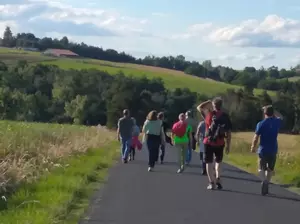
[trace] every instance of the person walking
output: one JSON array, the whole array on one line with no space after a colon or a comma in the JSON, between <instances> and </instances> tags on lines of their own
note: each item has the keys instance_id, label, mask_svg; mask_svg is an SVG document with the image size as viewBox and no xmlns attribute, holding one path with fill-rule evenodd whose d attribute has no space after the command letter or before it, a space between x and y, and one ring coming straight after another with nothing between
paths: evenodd
<instances>
[{"instance_id":1,"label":"person walking","mask_svg":"<svg viewBox=\"0 0 300 224\"><path fill-rule=\"evenodd\" d=\"M130 116L130 113L128 109L124 109L126 110L123 110L123 117L118 120L117 137L118 141L121 141L121 150L123 164L128 162L128 156L130 149L132 137L134 123Z\"/></svg>"},{"instance_id":2,"label":"person walking","mask_svg":"<svg viewBox=\"0 0 300 224\"><path fill-rule=\"evenodd\" d=\"M195 137L197 142L198 142L200 153L199 152L200 158L200 159L202 167L202 175L206 175L207 174L206 169L206 164L204 160L204 145L203 141L205 136L205 123L204 121L200 121L198 127L197 126L197 131Z\"/></svg>"},{"instance_id":3,"label":"person walking","mask_svg":"<svg viewBox=\"0 0 300 224\"><path fill-rule=\"evenodd\" d=\"M135 118L132 117L133 123L134 123L133 130L131 145L130 150L129 157L129 161L134 160L135 158L135 151L137 147L139 151L140 150L142 149L142 144L139 140L140 130L141 129L137 126Z\"/></svg>"},{"instance_id":4,"label":"person walking","mask_svg":"<svg viewBox=\"0 0 300 224\"><path fill-rule=\"evenodd\" d=\"M230 151L231 135L232 126L231 121L228 115L222 109L222 105L223 103L221 98L217 97L211 101L209 100L200 104L197 109L205 118L205 136L203 141L204 145L204 160L206 164L206 168L208 176L209 183L206 189L213 190L217 187L217 189L222 189L223 187L220 180L221 172L220 168L223 158L224 148L225 146L225 152L227 155ZM213 162L215 156L215 172L216 176L214 176L213 167ZM226 148L225 145L225 138L226 140Z\"/></svg>"},{"instance_id":5,"label":"person walking","mask_svg":"<svg viewBox=\"0 0 300 224\"><path fill-rule=\"evenodd\" d=\"M196 147L196 142L195 135L197 128L197 123L196 119L193 118L193 115L191 111L187 111L185 115L186 117L186 121L189 126L191 126L191 130L192 138L190 140L188 150L187 148L186 163L187 165L191 162L192 158L192 151L195 151Z\"/></svg>"},{"instance_id":6,"label":"person walking","mask_svg":"<svg viewBox=\"0 0 300 224\"><path fill-rule=\"evenodd\" d=\"M148 170L149 172L153 171L153 169L155 165L155 163L158 159L159 152L159 148L161 144L165 144L164 141L164 135L162 127L162 121L158 119L157 118L157 114L158 115L156 110L154 110L149 113L145 122L144 123L142 131L144 135L144 138L146 142L149 154L148 163Z\"/></svg>"},{"instance_id":7,"label":"person walking","mask_svg":"<svg viewBox=\"0 0 300 224\"><path fill-rule=\"evenodd\" d=\"M259 146L257 152L259 160L259 171L260 177L262 181L261 188L261 194L265 195L269 193L269 185L272 176L274 172L278 150L278 146L277 139L279 131L282 121L282 116L279 112L275 112L271 104L267 106L263 107L264 119L257 124L251 147L251 152L256 152L256 146L260 136L260 141Z\"/></svg>"},{"instance_id":8,"label":"person walking","mask_svg":"<svg viewBox=\"0 0 300 224\"><path fill-rule=\"evenodd\" d=\"M185 114L181 113L178 118L179 118L179 121L174 124L172 128L172 136L173 142L178 151L178 162L179 168L176 173L181 173L184 171L185 167L185 162L186 152L189 146L190 141L191 142L192 135L191 131L192 131L191 125L187 124Z\"/></svg>"},{"instance_id":9,"label":"person walking","mask_svg":"<svg viewBox=\"0 0 300 224\"><path fill-rule=\"evenodd\" d=\"M158 119L162 121L162 126L165 137L165 141L162 141L160 145L160 149L161 153L160 156L160 160L161 164L163 164L165 155L165 150L166 144L164 143L168 143L172 145L172 143L171 139L167 134L168 125L167 124L164 120L164 114L165 113L161 112L159 113L158 114Z\"/></svg>"}]
</instances>

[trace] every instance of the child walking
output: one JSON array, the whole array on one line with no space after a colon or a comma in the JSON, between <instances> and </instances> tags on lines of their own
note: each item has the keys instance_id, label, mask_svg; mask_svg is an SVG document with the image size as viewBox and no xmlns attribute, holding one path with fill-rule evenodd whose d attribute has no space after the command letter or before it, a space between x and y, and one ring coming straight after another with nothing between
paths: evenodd
<instances>
[{"instance_id":1,"label":"child walking","mask_svg":"<svg viewBox=\"0 0 300 224\"><path fill-rule=\"evenodd\" d=\"M137 147L139 151L140 150L142 149L142 144L139 140L140 130L141 129L137 126L136 121L133 117L132 119L134 124L132 138L131 144L132 143L130 148L129 159L130 161L135 159L135 150Z\"/></svg>"}]
</instances>

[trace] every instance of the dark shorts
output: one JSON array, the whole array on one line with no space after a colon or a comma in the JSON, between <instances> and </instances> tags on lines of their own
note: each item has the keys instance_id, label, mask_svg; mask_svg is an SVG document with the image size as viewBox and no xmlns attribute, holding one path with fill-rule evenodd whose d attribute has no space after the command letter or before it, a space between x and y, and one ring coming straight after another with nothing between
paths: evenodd
<instances>
[{"instance_id":1,"label":"dark shorts","mask_svg":"<svg viewBox=\"0 0 300 224\"><path fill-rule=\"evenodd\" d=\"M205 163L213 163L215 156L215 160L217 163L221 163L223 159L224 145L220 146L210 146L212 145L205 144L204 147L204 159Z\"/></svg>"},{"instance_id":2,"label":"dark shorts","mask_svg":"<svg viewBox=\"0 0 300 224\"><path fill-rule=\"evenodd\" d=\"M276 162L277 155L275 154L259 154L259 169L265 171L269 169L272 171L274 170Z\"/></svg>"}]
</instances>

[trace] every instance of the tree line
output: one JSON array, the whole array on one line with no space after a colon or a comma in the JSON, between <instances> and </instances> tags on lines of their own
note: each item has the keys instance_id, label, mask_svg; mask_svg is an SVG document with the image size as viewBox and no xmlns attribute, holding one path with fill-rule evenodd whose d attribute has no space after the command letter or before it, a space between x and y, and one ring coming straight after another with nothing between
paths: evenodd
<instances>
[{"instance_id":1,"label":"tree line","mask_svg":"<svg viewBox=\"0 0 300 224\"><path fill-rule=\"evenodd\" d=\"M204 93L195 93L186 88L179 88L172 90L166 89L161 79L134 78L123 74L111 75L106 72L93 69L85 70L63 70L56 66L39 64L33 65L23 61L18 61L15 65L7 66L0 61L0 119L37 122L71 123L87 125L105 125L111 128L115 128L124 108L130 109L138 124L142 125L149 111L154 109L165 113L169 125L176 121L179 113L184 112L190 109L194 111L199 102L209 99ZM266 91L256 97L251 90L246 88L238 90L229 90L219 95L224 99L224 107L231 117L235 131L247 130L254 130L256 124L262 117L261 107L266 104L273 103L276 108L284 117L283 131L288 132L299 130L300 103L299 98L300 94L292 94L281 91L271 98ZM194 114L199 116L199 112Z\"/></svg>"},{"instance_id":2,"label":"tree line","mask_svg":"<svg viewBox=\"0 0 300 224\"><path fill-rule=\"evenodd\" d=\"M209 78L215 80L237 85L245 86L248 88L259 88L269 90L280 90L284 88L293 88L293 83L287 80L291 77L300 76L298 70L300 67L298 65L288 70L279 68L274 66L267 68L262 67L259 69L252 67L246 67L242 70L236 70L232 68L220 65L216 66L213 66L211 61L207 60L200 63L196 61L187 61L183 55L158 57L152 56L147 56L143 58L136 58L128 54L111 49L104 49L100 47L91 46L84 43L74 43L69 41L67 37L60 39L47 37L39 38L31 33L18 33L14 35L9 27L7 27L3 35L2 45L8 47L18 47L25 48L29 47L36 48L43 51L49 48L55 48L68 49L83 57L111 61L116 62L133 63L172 69L185 72L187 75L191 75L203 78Z\"/></svg>"}]
</instances>

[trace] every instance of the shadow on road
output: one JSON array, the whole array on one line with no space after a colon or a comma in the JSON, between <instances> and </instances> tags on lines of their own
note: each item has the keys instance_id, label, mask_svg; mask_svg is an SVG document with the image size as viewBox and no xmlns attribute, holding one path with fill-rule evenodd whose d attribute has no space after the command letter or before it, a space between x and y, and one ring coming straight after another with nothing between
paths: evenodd
<instances>
[{"instance_id":1,"label":"shadow on road","mask_svg":"<svg viewBox=\"0 0 300 224\"><path fill-rule=\"evenodd\" d=\"M245 192L236 190L226 189L222 189L221 191L233 193L243 194L246 195L250 195L262 197L269 197L279 199L288 200L293 201L300 202L300 199L295 197L279 196L281 195L270 194L266 196L261 196L260 194L256 193Z\"/></svg>"}]
</instances>

